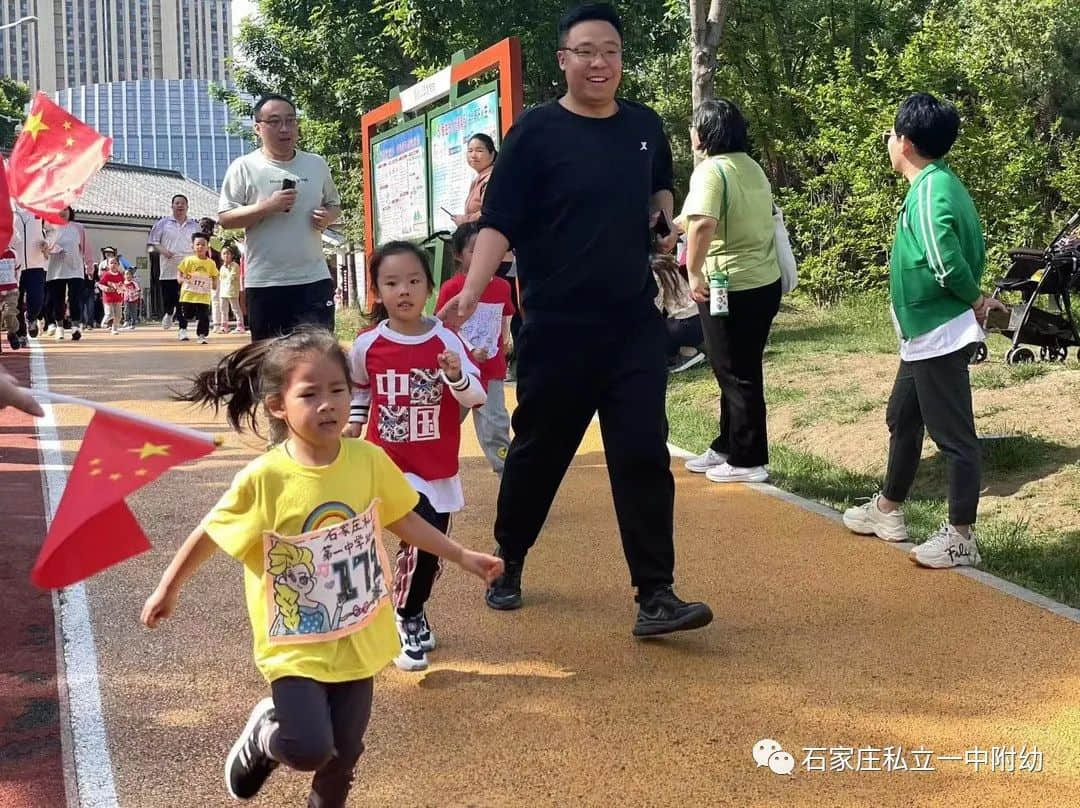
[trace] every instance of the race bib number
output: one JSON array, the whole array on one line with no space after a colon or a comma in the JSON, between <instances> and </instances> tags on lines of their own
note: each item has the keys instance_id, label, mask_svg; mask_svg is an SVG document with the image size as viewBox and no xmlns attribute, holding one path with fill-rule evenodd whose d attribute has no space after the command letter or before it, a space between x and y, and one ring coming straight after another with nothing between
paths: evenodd
<instances>
[{"instance_id":1,"label":"race bib number","mask_svg":"<svg viewBox=\"0 0 1080 808\"><path fill-rule=\"evenodd\" d=\"M193 294L206 295L211 294L211 280L208 275L201 273L196 273L187 277L185 284L185 290Z\"/></svg>"},{"instance_id":2,"label":"race bib number","mask_svg":"<svg viewBox=\"0 0 1080 808\"><path fill-rule=\"evenodd\" d=\"M285 537L269 532L264 535L265 584L270 645L333 641L364 628L390 599L392 571L382 545L375 501L365 512L338 524L294 537Z\"/></svg>"},{"instance_id":3,"label":"race bib number","mask_svg":"<svg viewBox=\"0 0 1080 808\"><path fill-rule=\"evenodd\" d=\"M16 284L16 263L15 259L8 258L0 259L0 286L9 286Z\"/></svg>"}]
</instances>

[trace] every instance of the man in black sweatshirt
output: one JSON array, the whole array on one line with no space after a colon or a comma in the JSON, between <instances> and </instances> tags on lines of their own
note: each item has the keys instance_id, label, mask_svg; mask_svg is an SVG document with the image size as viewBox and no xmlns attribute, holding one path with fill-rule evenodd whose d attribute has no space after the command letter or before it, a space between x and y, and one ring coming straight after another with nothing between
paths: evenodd
<instances>
[{"instance_id":1,"label":"man in black sweatshirt","mask_svg":"<svg viewBox=\"0 0 1080 808\"><path fill-rule=\"evenodd\" d=\"M674 484L666 442L666 349L664 323L653 302L656 290L649 263L650 223L660 214L672 221L672 156L660 119L650 108L616 97L622 69L622 26L616 13L608 4L588 4L569 11L560 22L557 57L568 84L563 98L527 111L510 130L489 181L472 264L463 290L439 314L453 327L468 319L509 245L516 249L524 322L516 347L518 359L517 408L513 417L514 438L506 459L494 532L507 570L488 589L485 602L495 610L519 609L524 558L540 532L556 492L593 416L598 413L621 536L639 606L634 635L649 636L703 627L713 619L706 603L686 603L673 594L673 522ZM672 233L661 246L673 247Z\"/></svg>"}]
</instances>

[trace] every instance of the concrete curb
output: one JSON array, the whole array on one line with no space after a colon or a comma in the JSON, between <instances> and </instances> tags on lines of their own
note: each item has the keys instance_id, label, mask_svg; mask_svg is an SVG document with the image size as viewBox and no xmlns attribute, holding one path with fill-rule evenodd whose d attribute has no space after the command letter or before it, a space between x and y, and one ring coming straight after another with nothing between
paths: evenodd
<instances>
[{"instance_id":1,"label":"concrete curb","mask_svg":"<svg viewBox=\"0 0 1080 808\"><path fill-rule=\"evenodd\" d=\"M947 571L967 577L993 589L1038 607L1067 620L1080 623L1080 609L1071 607L987 572L969 567L958 567ZM832 508L778 488L768 483L744 483L751 489L776 498L824 517L839 524L843 524L841 514ZM668 442L669 452L673 458L687 459L696 455ZM907 554L915 544L908 542L883 542Z\"/></svg>"}]
</instances>

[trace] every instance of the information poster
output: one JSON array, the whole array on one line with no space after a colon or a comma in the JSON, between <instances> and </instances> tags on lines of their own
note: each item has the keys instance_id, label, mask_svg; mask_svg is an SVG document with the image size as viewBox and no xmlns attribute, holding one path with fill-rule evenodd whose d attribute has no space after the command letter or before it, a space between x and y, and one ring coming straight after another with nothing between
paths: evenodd
<instances>
[{"instance_id":1,"label":"information poster","mask_svg":"<svg viewBox=\"0 0 1080 808\"><path fill-rule=\"evenodd\" d=\"M446 211L455 214L463 213L469 187L476 174L468 164L466 152L468 138L480 132L488 135L499 145L498 96L496 91L492 91L431 119L430 132L432 170L433 230L452 230L456 227Z\"/></svg>"},{"instance_id":2,"label":"information poster","mask_svg":"<svg viewBox=\"0 0 1080 808\"><path fill-rule=\"evenodd\" d=\"M428 237L427 182L425 155L425 134L423 126L417 126L373 144L372 167L375 205L376 243L382 244L392 240L412 240Z\"/></svg>"}]
</instances>

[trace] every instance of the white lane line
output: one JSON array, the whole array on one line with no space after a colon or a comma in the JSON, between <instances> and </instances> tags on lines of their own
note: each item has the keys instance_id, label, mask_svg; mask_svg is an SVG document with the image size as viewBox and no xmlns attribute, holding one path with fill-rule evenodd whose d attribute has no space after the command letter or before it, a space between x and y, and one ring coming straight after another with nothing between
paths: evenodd
<instances>
[{"instance_id":1,"label":"white lane line","mask_svg":"<svg viewBox=\"0 0 1080 808\"><path fill-rule=\"evenodd\" d=\"M955 567L948 571L967 577L1002 593L1038 607L1065 619L1080 623L1080 609L1074 608L985 571L966 567ZM827 506L781 489L767 483L745 483L747 487L764 494L772 496L842 524L842 515L837 511ZM676 459L688 459L695 456L690 452L668 442L669 454ZM915 545L909 542L884 543L906 553Z\"/></svg>"},{"instance_id":2,"label":"white lane line","mask_svg":"<svg viewBox=\"0 0 1080 808\"><path fill-rule=\"evenodd\" d=\"M61 729L68 808L119 808L102 711L97 657L85 586L81 584L52 593L57 627L58 687L60 691ZM45 415L36 421L47 525L52 523L67 481L67 472L56 427L54 409L46 402L41 402ZM49 390L43 350L38 342L31 341L31 387Z\"/></svg>"}]
</instances>

